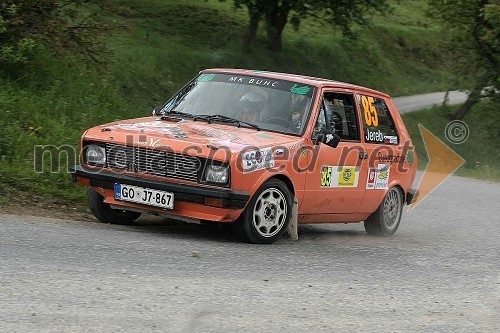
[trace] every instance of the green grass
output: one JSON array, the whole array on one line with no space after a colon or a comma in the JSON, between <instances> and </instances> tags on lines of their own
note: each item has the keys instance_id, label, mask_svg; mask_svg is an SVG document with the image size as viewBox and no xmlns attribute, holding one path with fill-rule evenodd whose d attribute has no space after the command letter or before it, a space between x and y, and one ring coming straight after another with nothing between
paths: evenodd
<instances>
[{"instance_id":1,"label":"green grass","mask_svg":"<svg viewBox=\"0 0 500 333\"><path fill-rule=\"evenodd\" d=\"M457 170L456 174L462 176L494 180L500 181L500 151L499 147L500 141L500 128L497 126L500 119L498 112L498 104L486 99L474 107L463 120L467 125L469 129L469 136L467 140L460 144L453 144L445 137L445 130L446 126L450 121L450 117L457 108L447 108L435 107L431 109L409 113L402 116L415 144L419 158L419 168L424 169L428 162L428 158L418 126L418 124L421 124L446 144L465 160L465 163Z\"/></svg>"},{"instance_id":2,"label":"green grass","mask_svg":"<svg viewBox=\"0 0 500 333\"><path fill-rule=\"evenodd\" d=\"M108 13L107 20L118 22L129 27L107 39L107 44L115 53L109 60L107 70L97 70L84 65L77 55L68 53L58 58L41 46L36 50L33 62L20 68L0 67L0 126L2 133L0 144L0 203L6 201L14 189L71 200L83 200L84 190L74 185L67 173L33 173L34 145L59 145L66 144L78 148L80 136L87 128L110 121L146 115L155 107L167 99L201 69L212 67L230 67L289 72L324 77L368 86L397 96L453 88L455 83L435 46L440 38L434 23L425 18L425 0L417 0L395 3L395 11L384 16L377 16L372 27L358 28L359 40L347 41L329 25L311 19L303 21L298 32L288 26L284 32L284 51L279 53L267 51L264 47L264 27L260 26L256 46L244 51L240 46L240 40L245 31L247 20L246 11L242 9L235 11L231 2L188 0L115 0L119 7L114 13Z\"/></svg>"},{"instance_id":3,"label":"green grass","mask_svg":"<svg viewBox=\"0 0 500 333\"><path fill-rule=\"evenodd\" d=\"M359 39L355 40L346 40L328 24L311 19L304 20L297 32L289 24L284 31L284 50L280 53L269 52L263 48L265 35L264 26L260 27L256 46L248 50L241 50L240 40L245 31L247 18L245 9L234 10L230 1L223 2L215 1L148 1L123 1L122 5L127 8L127 16L120 19L133 28L131 32L117 37L113 44L116 48L116 62L130 67L116 71L116 78L128 83L134 95L140 90L146 93L139 96L146 101L160 92L172 93L174 88L188 79L198 70L209 67L234 67L289 72L324 77L364 85L389 93L394 96L436 91L452 87L455 83L440 60L438 29L431 20L426 19L424 1L409 1L395 5L395 11L376 18L372 27L358 28ZM164 95L158 95L159 100L164 100Z\"/></svg>"}]
</instances>

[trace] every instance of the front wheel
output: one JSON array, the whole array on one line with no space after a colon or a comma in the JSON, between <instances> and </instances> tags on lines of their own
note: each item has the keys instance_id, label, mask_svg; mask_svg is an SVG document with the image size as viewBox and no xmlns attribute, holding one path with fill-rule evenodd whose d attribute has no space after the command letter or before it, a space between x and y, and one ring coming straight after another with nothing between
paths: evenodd
<instances>
[{"instance_id":1,"label":"front wheel","mask_svg":"<svg viewBox=\"0 0 500 333\"><path fill-rule=\"evenodd\" d=\"M272 179L265 182L257 191L250 201L238 220L234 222L233 227L236 235L243 240L250 243L270 244L279 239L286 229L290 221L292 207L293 197L287 186L281 181L277 179Z\"/></svg>"},{"instance_id":2,"label":"front wheel","mask_svg":"<svg viewBox=\"0 0 500 333\"><path fill-rule=\"evenodd\" d=\"M122 224L124 225L133 223L136 220L141 216L141 213L123 210L112 209L110 205L104 202L104 197L98 193L90 186L87 191L88 201L88 205L91 211L96 218L102 222L106 223L115 224Z\"/></svg>"},{"instance_id":3,"label":"front wheel","mask_svg":"<svg viewBox=\"0 0 500 333\"><path fill-rule=\"evenodd\" d=\"M395 233L399 226L401 218L403 205L403 196L401 190L397 187L392 187L387 193L382 202L376 211L368 217L364 224L366 232L371 235L390 236Z\"/></svg>"}]
</instances>

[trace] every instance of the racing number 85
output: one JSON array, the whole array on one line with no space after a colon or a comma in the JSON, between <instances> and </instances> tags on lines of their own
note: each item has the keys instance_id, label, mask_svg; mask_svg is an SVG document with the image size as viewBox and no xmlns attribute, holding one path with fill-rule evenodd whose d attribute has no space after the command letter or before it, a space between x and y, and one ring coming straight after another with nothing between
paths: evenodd
<instances>
[{"instance_id":1,"label":"racing number 85","mask_svg":"<svg viewBox=\"0 0 500 333\"><path fill-rule=\"evenodd\" d=\"M321 186L330 186L331 182L332 167L322 167L321 176Z\"/></svg>"},{"instance_id":2,"label":"racing number 85","mask_svg":"<svg viewBox=\"0 0 500 333\"><path fill-rule=\"evenodd\" d=\"M367 126L373 126L377 127L378 125L378 116L377 111L374 105L373 106L374 101L373 97L362 96L361 99L364 115L365 122Z\"/></svg>"}]
</instances>

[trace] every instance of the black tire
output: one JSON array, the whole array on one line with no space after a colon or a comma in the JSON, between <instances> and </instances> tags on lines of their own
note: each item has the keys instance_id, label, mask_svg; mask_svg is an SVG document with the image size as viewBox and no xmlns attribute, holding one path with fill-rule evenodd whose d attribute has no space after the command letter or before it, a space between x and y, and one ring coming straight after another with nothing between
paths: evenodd
<instances>
[{"instance_id":1,"label":"black tire","mask_svg":"<svg viewBox=\"0 0 500 333\"><path fill-rule=\"evenodd\" d=\"M275 179L270 179L263 184L256 192L239 218L233 224L233 230L237 237L246 242L257 244L269 244L273 243L280 238L287 228L291 218L293 200L293 196L289 189L281 180Z\"/></svg>"},{"instance_id":2,"label":"black tire","mask_svg":"<svg viewBox=\"0 0 500 333\"><path fill-rule=\"evenodd\" d=\"M104 197L98 193L90 186L87 191L88 205L91 211L96 218L100 221L104 223L117 224L124 225L131 224L141 216L141 213L123 210L112 209L108 203L104 203Z\"/></svg>"},{"instance_id":3,"label":"black tire","mask_svg":"<svg viewBox=\"0 0 500 333\"><path fill-rule=\"evenodd\" d=\"M384 236L390 236L394 234L398 228L401 220L403 206L404 204L404 200L402 192L399 187L392 187L386 194L382 202L375 212L370 215L364 223L366 232L371 235Z\"/></svg>"}]
</instances>

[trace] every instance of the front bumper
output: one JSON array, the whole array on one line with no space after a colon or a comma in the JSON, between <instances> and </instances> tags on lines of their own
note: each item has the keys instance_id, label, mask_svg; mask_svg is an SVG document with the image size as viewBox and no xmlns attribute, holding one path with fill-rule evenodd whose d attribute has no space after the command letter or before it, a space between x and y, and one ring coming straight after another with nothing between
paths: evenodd
<instances>
[{"instance_id":1,"label":"front bumper","mask_svg":"<svg viewBox=\"0 0 500 333\"><path fill-rule=\"evenodd\" d=\"M114 189L114 184L119 183L137 186L164 191L173 192L176 201L180 201L200 204L204 204L205 199L219 199L222 203L222 208L239 209L244 208L250 197L249 193L245 192L226 189L211 188L184 184L172 183L122 174L118 174L101 170L97 171L84 168L80 164L71 169L71 174L74 182L81 178L88 179L90 186L99 187L106 189Z\"/></svg>"}]
</instances>

